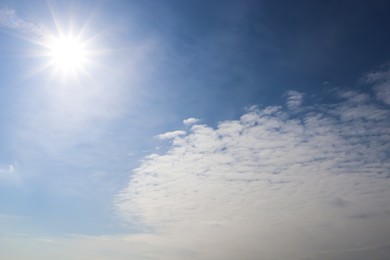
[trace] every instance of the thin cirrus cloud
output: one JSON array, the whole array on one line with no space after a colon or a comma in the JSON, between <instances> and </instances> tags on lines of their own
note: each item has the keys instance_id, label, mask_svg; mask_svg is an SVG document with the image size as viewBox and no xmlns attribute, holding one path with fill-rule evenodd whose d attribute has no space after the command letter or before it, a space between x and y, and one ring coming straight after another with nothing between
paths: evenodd
<instances>
[{"instance_id":1,"label":"thin cirrus cloud","mask_svg":"<svg viewBox=\"0 0 390 260\"><path fill-rule=\"evenodd\" d=\"M12 9L8 8L4 8L0 9L0 26L11 29L26 32L33 33L39 36L47 36L49 33L49 31L44 25L27 21L17 16L16 11Z\"/></svg>"},{"instance_id":2,"label":"thin cirrus cloud","mask_svg":"<svg viewBox=\"0 0 390 260\"><path fill-rule=\"evenodd\" d=\"M160 244L188 249L200 259L289 259L366 259L373 256L383 260L390 250L390 236L386 228L390 223L390 181L389 177L390 125L390 109L365 93L354 91L340 91L336 93L339 103L302 106L302 94L291 90L288 94L287 106L294 110L285 110L280 107L251 108L238 120L223 121L215 128L205 125L193 125L189 133L177 131L162 135L173 139L166 153L149 155L133 173L130 183L117 197L117 206L122 217L129 222L137 221L150 236L145 240L155 245ZM183 255L175 257L169 259L183 259ZM374 88L378 96L378 88Z\"/></svg>"}]
</instances>

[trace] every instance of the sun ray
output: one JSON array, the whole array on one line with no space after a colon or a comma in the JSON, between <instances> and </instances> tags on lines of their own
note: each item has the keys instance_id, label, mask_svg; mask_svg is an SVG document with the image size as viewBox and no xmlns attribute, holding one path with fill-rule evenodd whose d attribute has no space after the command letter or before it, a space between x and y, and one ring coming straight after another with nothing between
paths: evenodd
<instances>
[{"instance_id":1,"label":"sun ray","mask_svg":"<svg viewBox=\"0 0 390 260\"><path fill-rule=\"evenodd\" d=\"M49 19L45 23L33 22L19 18L15 13L11 18L16 21L16 25L6 32L31 44L25 49L19 47L12 50L23 58L33 58L37 63L26 69L24 75L19 76L17 81L25 81L40 74L45 74L49 82L59 80L67 84L80 82L86 80L92 80L94 72L102 67L104 63L102 60L113 51L105 47L106 42L101 39L109 38L102 34L106 30L99 29L98 31L92 26L97 10L97 4L90 14L84 17L82 22L75 16L63 17L64 13L61 13L59 7L51 1L45 0L49 13Z\"/></svg>"}]
</instances>

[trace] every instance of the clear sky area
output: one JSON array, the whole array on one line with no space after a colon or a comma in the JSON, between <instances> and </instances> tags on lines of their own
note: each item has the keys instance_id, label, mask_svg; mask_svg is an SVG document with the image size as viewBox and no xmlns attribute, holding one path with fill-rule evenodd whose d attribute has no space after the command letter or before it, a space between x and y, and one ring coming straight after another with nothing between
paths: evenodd
<instances>
[{"instance_id":1,"label":"clear sky area","mask_svg":"<svg viewBox=\"0 0 390 260\"><path fill-rule=\"evenodd\" d=\"M390 3L384 0L295 1L279 0L153 0L146 1L120 0L82 1L48 0L0 0L0 260L126 260L130 259L195 260L277 260L281 259L298 260L387 260L390 254Z\"/></svg>"}]
</instances>

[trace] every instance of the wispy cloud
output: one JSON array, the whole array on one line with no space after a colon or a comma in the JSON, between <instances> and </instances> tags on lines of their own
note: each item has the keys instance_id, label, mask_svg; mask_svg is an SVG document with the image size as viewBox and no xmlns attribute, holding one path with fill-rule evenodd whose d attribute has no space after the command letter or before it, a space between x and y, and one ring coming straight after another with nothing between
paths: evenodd
<instances>
[{"instance_id":1,"label":"wispy cloud","mask_svg":"<svg viewBox=\"0 0 390 260\"><path fill-rule=\"evenodd\" d=\"M163 138L174 138L166 154L151 154L133 173L129 186L117 196L117 206L122 216L129 221L137 220L154 235L148 240L157 243L179 246L195 251L201 255L200 259L253 259L260 255L265 259L302 259L306 257L318 259L329 259L331 252L337 252L338 257L347 248L359 249L390 242L390 235L382 228L389 225L390 205L389 153L390 149L390 110L378 104L366 94L354 91L337 93L344 99L340 103L311 106L302 106L298 115L280 107L253 108L237 120L223 121L215 128L204 125L194 125L189 134L179 131L162 134ZM294 91L289 91L287 105L291 108L301 105L302 94ZM325 256L321 250L327 250Z\"/></svg>"},{"instance_id":2,"label":"wispy cloud","mask_svg":"<svg viewBox=\"0 0 390 260\"><path fill-rule=\"evenodd\" d=\"M1 9L0 10L0 26L3 27L10 29L17 30L29 33L33 33L38 36L47 36L49 33L49 29L44 26L44 25L27 21L21 18L17 15L15 10L10 8L3 8Z\"/></svg>"},{"instance_id":3,"label":"wispy cloud","mask_svg":"<svg viewBox=\"0 0 390 260\"><path fill-rule=\"evenodd\" d=\"M291 90L286 93L287 99L287 104L288 108L293 109L295 109L301 105L303 101L303 94L299 92L292 90Z\"/></svg>"},{"instance_id":4,"label":"wispy cloud","mask_svg":"<svg viewBox=\"0 0 390 260\"><path fill-rule=\"evenodd\" d=\"M157 136L157 138L158 138L162 140L167 140L175 138L179 136L185 135L186 133L187 132L180 130L176 130L178 131L173 131L164 133Z\"/></svg>"},{"instance_id":5,"label":"wispy cloud","mask_svg":"<svg viewBox=\"0 0 390 260\"><path fill-rule=\"evenodd\" d=\"M366 79L367 82L375 84L376 97L383 102L388 105L390 105L390 68L388 68L383 70L374 72L367 74Z\"/></svg>"}]
</instances>

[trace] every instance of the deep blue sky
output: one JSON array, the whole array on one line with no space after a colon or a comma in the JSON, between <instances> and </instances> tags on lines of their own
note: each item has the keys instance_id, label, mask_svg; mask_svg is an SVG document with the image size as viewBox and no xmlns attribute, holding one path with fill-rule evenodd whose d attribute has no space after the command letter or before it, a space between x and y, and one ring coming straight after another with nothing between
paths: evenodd
<instances>
[{"instance_id":1,"label":"deep blue sky","mask_svg":"<svg viewBox=\"0 0 390 260\"><path fill-rule=\"evenodd\" d=\"M196 197L181 196L182 183L165 171L181 169L191 184L209 187L196 205L213 205L207 192L223 194L216 199L222 206L230 197L251 201L261 195L247 185L248 195L235 195L235 182L223 187L223 182L200 181L199 176L217 176L222 172L248 175L247 182L251 183L247 169L257 173L267 172L270 164L278 174L292 161L303 167L308 164L322 176L338 176L339 172L321 165L330 154L343 174L348 161L357 162L347 171L358 172L361 160L373 166L363 174L364 178L388 171L389 150L386 131L390 100L388 63L390 59L390 3L384 0L302 1L232 1L189 1L177 0L155 1L4 1L0 1L0 239L14 238L16 242L0 247L0 257L21 257L12 248L28 244L33 249L40 245L26 242L20 235L56 240L72 248L72 240L63 241L71 236L103 236L126 245L117 234L129 234L131 243L150 243L172 254L167 259L194 253L200 259L214 258L227 259L218 253L191 243L182 245L163 243L144 238L145 234L177 236L167 219L155 219L150 198L169 198L170 194L178 194L177 206L188 199L196 201ZM85 66L86 73L73 78L56 74L51 66L43 67L50 59L45 48L45 38L59 31L72 31L88 43L91 62ZM375 205L368 209L352 203L353 199L344 194L334 195L312 194L309 187L306 196L315 196L317 206L329 198L329 204L348 209L348 216L373 213L375 217L388 216L388 204ZM341 250L378 244L376 240L353 240L343 248L334 249L328 238L311 247L306 242L302 252ZM205 153L213 151L209 156L234 157L236 161L217 166L210 164ZM121 255L109 255L108 251L116 252L108 242L106 253L98 256L90 254L91 258L127 259L127 251L120 248ZM173 205L161 201L161 215L172 214L172 220L179 223L177 227L187 230L176 216L181 209L164 212ZM373 197L358 197L365 192L376 189L374 180L350 196L369 202ZM308 187L314 183L306 174L306 167L284 175L307 179ZM245 227L240 228L232 218L227 226L244 237L251 237ZM273 183L287 183L285 190L290 191L290 180L274 180L270 177L266 191L274 189ZM301 150L314 155L311 159L300 157L301 152L287 147L300 147L304 144L313 144ZM215 135L229 143L219 149L209 138ZM267 166L259 165L261 150L268 151ZM271 253L272 244L264 252L272 259L284 256ZM250 222L253 211L240 215L244 222ZM342 214L335 210L334 223L342 223ZM282 155L266 150L274 145L280 148ZM280 106L282 111L269 113L268 106ZM355 192L350 184L354 181L345 176L345 186ZM374 234L373 219L364 226ZM42 246L42 260L52 256ZM203 215L194 209L188 213L201 219ZM233 134L238 123L242 128L239 137ZM150 181L141 174L156 176L156 181ZM276 214L285 207L275 207L269 211ZM266 133L262 138L252 133L262 130ZM183 119L194 118L193 123L183 124ZM161 188L161 193L154 194L153 185ZM251 118L258 123L246 124L245 118ZM290 201L284 206L298 205L298 201ZM324 220L314 224L315 228L326 224ZM170 246L181 247L179 251L169 251ZM307 214L303 209L297 213L292 208L292 214ZM226 215L217 211L216 215L222 220ZM296 222L290 221L287 227L297 227ZM55 251L66 260L71 256ZM243 250L249 252L254 248L249 244ZM226 212L235 209L227 202ZM145 250L140 253L139 259L148 255ZM190 179L194 170L199 179ZM264 129L251 128L264 123ZM376 155L364 157L365 151ZM201 128L202 124L209 126L208 131ZM295 252L297 260L304 255ZM292 159L288 155L297 153L297 157ZM389 223L380 218L377 223ZM388 249L389 240L382 243ZM269 234L280 234L274 229ZM202 147L194 153L193 147ZM325 149L330 142L333 148ZM390 237L377 235L385 240ZM344 189L338 186L336 193ZM387 193L376 195L383 198Z\"/></svg>"},{"instance_id":2,"label":"deep blue sky","mask_svg":"<svg viewBox=\"0 0 390 260\"><path fill-rule=\"evenodd\" d=\"M157 35L162 38L167 51L156 57L160 66L153 80L160 79L167 90L168 94L155 101L164 106L168 104L173 113L184 108L189 114L204 118L211 116L213 120L229 118L237 115L237 108L241 108L249 104L270 104L279 100L286 88L312 93L319 91L326 91L333 87L352 88L361 75L386 63L389 58L389 44L390 38L386 32L389 30L388 4L384 1L315 1L301 1L297 2L281 1L164 1L164 5L158 2L146 2L142 5L128 5L128 9L121 5L115 11L124 15L136 13L137 26L143 36Z\"/></svg>"}]
</instances>

